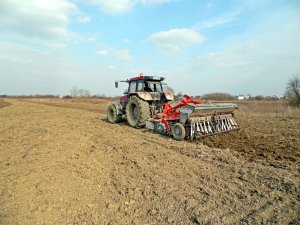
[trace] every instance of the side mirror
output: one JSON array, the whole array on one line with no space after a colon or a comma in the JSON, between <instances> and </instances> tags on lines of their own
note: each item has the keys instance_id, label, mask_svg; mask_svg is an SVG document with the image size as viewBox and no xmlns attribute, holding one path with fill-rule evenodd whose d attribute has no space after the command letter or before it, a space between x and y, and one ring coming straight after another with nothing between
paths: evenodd
<instances>
[{"instance_id":1,"label":"side mirror","mask_svg":"<svg viewBox=\"0 0 300 225\"><path fill-rule=\"evenodd\" d=\"M115 81L115 88L118 88L118 83L119 82Z\"/></svg>"}]
</instances>

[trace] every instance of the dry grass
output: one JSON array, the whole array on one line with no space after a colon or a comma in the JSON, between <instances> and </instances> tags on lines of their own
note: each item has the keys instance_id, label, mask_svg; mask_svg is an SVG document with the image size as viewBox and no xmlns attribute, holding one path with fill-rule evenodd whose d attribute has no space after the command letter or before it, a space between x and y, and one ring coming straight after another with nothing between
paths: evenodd
<instances>
[{"instance_id":1,"label":"dry grass","mask_svg":"<svg viewBox=\"0 0 300 225\"><path fill-rule=\"evenodd\" d=\"M272 101L254 100L252 101L228 101L231 102L235 102L238 106L237 114L243 116L255 116L288 117L293 117L300 118L300 109L290 106L287 101ZM69 99L49 98L38 99L28 99L31 101L38 102L42 103L47 102L47 104L55 105L57 104L66 106L67 105L72 105L72 108L77 105L76 103L80 104L84 103L85 105L90 103L101 106L101 112L104 113L106 112L106 108L110 102L119 101L119 98L107 98L103 99L91 98L73 98ZM10 104L0 99L0 107L6 106ZM223 101L215 101L211 100L209 101L203 101L201 102L206 103L225 102ZM96 110L99 110L98 106Z\"/></svg>"},{"instance_id":2,"label":"dry grass","mask_svg":"<svg viewBox=\"0 0 300 225\"><path fill-rule=\"evenodd\" d=\"M300 109L298 108L292 107L285 101L240 101L238 102L237 103L239 108L238 113L240 115L245 115L249 114L254 115L265 115L279 117L300 117Z\"/></svg>"},{"instance_id":3,"label":"dry grass","mask_svg":"<svg viewBox=\"0 0 300 225\"><path fill-rule=\"evenodd\" d=\"M98 112L96 113L106 114L106 111L110 101L106 99L102 99L84 98L61 99L58 98L54 99L41 99L34 98L30 99L23 99L22 101L30 102L39 104L65 108L81 109L87 111Z\"/></svg>"},{"instance_id":4,"label":"dry grass","mask_svg":"<svg viewBox=\"0 0 300 225\"><path fill-rule=\"evenodd\" d=\"M119 98L102 98L104 99L100 98L74 98L70 99L64 99L64 101L69 102L85 102L98 104L100 103L104 103L116 101L119 101Z\"/></svg>"},{"instance_id":5,"label":"dry grass","mask_svg":"<svg viewBox=\"0 0 300 225\"><path fill-rule=\"evenodd\" d=\"M11 103L7 102L3 99L0 99L0 108L1 108L11 105Z\"/></svg>"},{"instance_id":6,"label":"dry grass","mask_svg":"<svg viewBox=\"0 0 300 225\"><path fill-rule=\"evenodd\" d=\"M56 102L75 103L92 103L96 104L109 102L112 101L116 101L119 99L111 98L104 98L106 99L96 98L81 97L78 97L74 98L65 99L57 98L26 98L26 100L40 101L43 102Z\"/></svg>"}]
</instances>

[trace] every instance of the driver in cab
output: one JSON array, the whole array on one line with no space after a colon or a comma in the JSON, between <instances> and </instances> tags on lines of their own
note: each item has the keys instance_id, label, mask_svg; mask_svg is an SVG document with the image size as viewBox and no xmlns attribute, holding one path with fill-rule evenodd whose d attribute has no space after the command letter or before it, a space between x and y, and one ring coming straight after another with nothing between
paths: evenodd
<instances>
[{"instance_id":1,"label":"driver in cab","mask_svg":"<svg viewBox=\"0 0 300 225\"><path fill-rule=\"evenodd\" d=\"M152 92L154 91L150 88L148 83L145 83L144 91L147 92Z\"/></svg>"}]
</instances>

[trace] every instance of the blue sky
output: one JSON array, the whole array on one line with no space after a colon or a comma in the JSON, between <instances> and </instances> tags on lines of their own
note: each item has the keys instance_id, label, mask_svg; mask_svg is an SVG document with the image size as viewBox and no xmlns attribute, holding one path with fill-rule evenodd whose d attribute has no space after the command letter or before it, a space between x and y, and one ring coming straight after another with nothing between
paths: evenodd
<instances>
[{"instance_id":1,"label":"blue sky","mask_svg":"<svg viewBox=\"0 0 300 225\"><path fill-rule=\"evenodd\" d=\"M126 87L114 88L114 80L125 79L143 72L147 75L166 76L166 82L176 90L187 94L196 95L213 92L227 92L231 94L274 95L281 96L284 92L288 79L300 71L300 0L273 1L267 0L239 1L229 0L223 1L201 0L37 0L0 0L0 94L68 94L73 86L89 90L93 94L120 95Z\"/></svg>"}]
</instances>

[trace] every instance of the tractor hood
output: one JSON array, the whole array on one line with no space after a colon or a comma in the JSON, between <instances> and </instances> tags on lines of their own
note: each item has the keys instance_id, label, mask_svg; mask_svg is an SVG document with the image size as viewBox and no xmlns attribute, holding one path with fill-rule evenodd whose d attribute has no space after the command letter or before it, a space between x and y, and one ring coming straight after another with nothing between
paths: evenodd
<instances>
[{"instance_id":1,"label":"tractor hood","mask_svg":"<svg viewBox=\"0 0 300 225\"><path fill-rule=\"evenodd\" d=\"M160 95L161 97L160 93L156 92L137 92L137 95L142 99L146 101L150 101L155 100L153 101L157 100L160 100Z\"/></svg>"},{"instance_id":2,"label":"tractor hood","mask_svg":"<svg viewBox=\"0 0 300 225\"><path fill-rule=\"evenodd\" d=\"M146 101L159 101L161 97L161 93L157 92L137 92L137 95L142 99ZM168 92L164 92L164 94L167 100L169 101L174 99L174 98L173 94Z\"/></svg>"}]
</instances>

